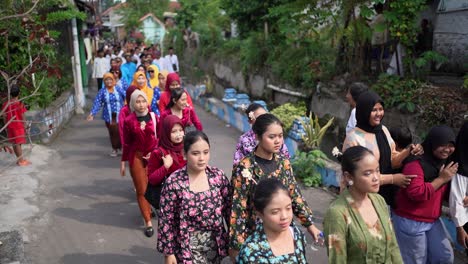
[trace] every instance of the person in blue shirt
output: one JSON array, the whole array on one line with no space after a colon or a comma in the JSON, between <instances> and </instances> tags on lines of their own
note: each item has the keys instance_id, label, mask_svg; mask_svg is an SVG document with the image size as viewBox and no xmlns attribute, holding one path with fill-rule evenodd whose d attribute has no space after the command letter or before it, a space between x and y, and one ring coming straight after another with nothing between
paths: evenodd
<instances>
[{"instance_id":1,"label":"person in blue shirt","mask_svg":"<svg viewBox=\"0 0 468 264\"><path fill-rule=\"evenodd\" d=\"M126 63L125 63L121 65L122 79L126 81L125 82L129 84L132 82L134 73L136 72L136 65L133 61L132 63L132 57L130 53L126 53L124 57L125 57Z\"/></svg>"},{"instance_id":2,"label":"person in blue shirt","mask_svg":"<svg viewBox=\"0 0 468 264\"><path fill-rule=\"evenodd\" d=\"M110 155L115 158L121 149L121 145L119 133L118 120L118 116L121 109L124 105L125 92L118 86L116 84L115 78L113 73L106 73L103 77L105 88L99 90L99 91L95 98L93 106L89 115L87 118L88 121L92 121L101 108L103 108L102 117L108 130L112 148Z\"/></svg>"}]
</instances>

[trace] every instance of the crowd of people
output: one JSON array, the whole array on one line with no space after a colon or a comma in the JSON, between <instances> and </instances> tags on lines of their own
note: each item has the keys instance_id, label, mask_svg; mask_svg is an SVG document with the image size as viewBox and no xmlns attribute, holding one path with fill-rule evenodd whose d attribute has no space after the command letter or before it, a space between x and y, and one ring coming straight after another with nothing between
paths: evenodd
<instances>
[{"instance_id":1,"label":"crowd of people","mask_svg":"<svg viewBox=\"0 0 468 264\"><path fill-rule=\"evenodd\" d=\"M340 195L329 207L325 215L323 232L315 226L313 214L295 179L284 137L283 123L259 104L251 104L245 111L253 128L241 136L234 152L232 176L230 181L223 171L210 164L211 145L193 106L190 96L184 88L178 73L178 65L172 61L172 72L163 66L159 53L145 48L140 61L134 62L130 52L110 59L106 71L95 71L99 90L87 120L93 120L100 109L108 131L112 149L111 156L115 157L121 154L120 171L125 176L127 163L133 180L138 204L145 225L144 234L151 238L157 231L157 250L165 255L165 264L182 263L220 263L228 255L234 263L308 263L305 253L307 246L304 234L293 221L294 215L316 242L324 236L330 263L453 263L453 251L440 219L443 200L449 196L450 211L457 228L457 240L463 247L468 248L468 162L468 121L464 124L457 137L451 128L444 126L434 126L421 144L415 144L408 129L400 128L387 129L382 123L384 115L384 103L378 95L361 85L352 85L346 97L353 108L343 144L342 164L343 178ZM157 215L158 229L153 228L152 220ZM96 67L104 67L99 60L102 54L97 59Z\"/></svg>"}]
</instances>

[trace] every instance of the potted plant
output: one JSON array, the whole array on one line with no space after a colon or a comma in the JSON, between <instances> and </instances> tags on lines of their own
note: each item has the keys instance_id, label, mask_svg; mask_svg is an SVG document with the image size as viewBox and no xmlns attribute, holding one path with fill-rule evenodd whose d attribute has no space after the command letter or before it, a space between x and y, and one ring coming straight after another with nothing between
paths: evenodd
<instances>
[{"instance_id":1,"label":"potted plant","mask_svg":"<svg viewBox=\"0 0 468 264\"><path fill-rule=\"evenodd\" d=\"M324 168L326 163L327 157L319 148L324 136L334 120L332 117L324 126L321 126L317 115L311 113L307 122L301 119L300 121L304 130L302 138L301 150L297 152L295 156L292 160L292 165L294 169L296 177L302 180L305 186L312 187L319 187L322 183L322 177L320 173L320 168Z\"/></svg>"}]
</instances>

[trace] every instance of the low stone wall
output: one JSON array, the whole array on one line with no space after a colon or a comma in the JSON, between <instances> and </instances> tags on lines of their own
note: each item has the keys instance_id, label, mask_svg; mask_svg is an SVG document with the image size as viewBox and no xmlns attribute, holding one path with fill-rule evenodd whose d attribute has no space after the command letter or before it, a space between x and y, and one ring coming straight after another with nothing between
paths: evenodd
<instances>
[{"instance_id":1,"label":"low stone wall","mask_svg":"<svg viewBox=\"0 0 468 264\"><path fill-rule=\"evenodd\" d=\"M200 86L189 86L186 87L192 99L202 106L203 108L212 113L222 120L241 131L245 132L250 129L250 125L248 121L248 117L243 112L236 109L230 104L222 101L222 100L212 97L207 98L202 96L204 87ZM339 187L339 183L342 177L341 166L335 162L328 160L324 168L318 168L322 176L322 185ZM288 136L285 139L285 143L292 158L297 151L299 143L300 142Z\"/></svg>"},{"instance_id":2,"label":"low stone wall","mask_svg":"<svg viewBox=\"0 0 468 264\"><path fill-rule=\"evenodd\" d=\"M38 141L46 144L51 142L58 134L66 123L70 120L74 113L75 105L74 94L70 91L66 91L49 106L45 109L37 111L30 111L26 112L25 117L26 120L31 122L29 133L31 137L32 141Z\"/></svg>"}]
</instances>

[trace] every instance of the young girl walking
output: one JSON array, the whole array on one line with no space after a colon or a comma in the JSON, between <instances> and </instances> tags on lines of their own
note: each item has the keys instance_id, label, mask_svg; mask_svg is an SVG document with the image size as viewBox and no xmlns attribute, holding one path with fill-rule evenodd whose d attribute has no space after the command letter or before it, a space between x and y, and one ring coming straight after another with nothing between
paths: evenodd
<instances>
[{"instance_id":1,"label":"young girl walking","mask_svg":"<svg viewBox=\"0 0 468 264\"><path fill-rule=\"evenodd\" d=\"M160 198L160 193L165 180L170 174L186 165L186 162L183 155L183 147L184 131L182 122L176 115L169 115L161 122L162 124L160 128L161 133L159 141L159 147L158 147L152 151L148 164L148 173L149 187L152 188L155 195L154 199L150 199L148 200L154 207L159 208Z\"/></svg>"},{"instance_id":2,"label":"young girl walking","mask_svg":"<svg viewBox=\"0 0 468 264\"><path fill-rule=\"evenodd\" d=\"M222 170L208 165L210 157L210 145L207 137L202 131L193 131L186 135L184 141L184 155L187 161L187 165L181 169L176 171L167 178L162 190L158 223L158 238L157 249L165 255L165 264L185 263L197 264L220 263L223 257L227 255L227 232L225 228L225 222L228 218L231 198L231 193L229 181Z\"/></svg>"},{"instance_id":3,"label":"young girl walking","mask_svg":"<svg viewBox=\"0 0 468 264\"><path fill-rule=\"evenodd\" d=\"M306 246L304 235L300 229L294 225L293 219L292 200L288 189L276 178L270 178L259 181L253 199L254 206L257 213L262 222L256 226L256 230L249 236L243 245L235 263L246 264L254 262L259 264L268 263L291 263L306 264L305 248Z\"/></svg>"},{"instance_id":4,"label":"young girl walking","mask_svg":"<svg viewBox=\"0 0 468 264\"><path fill-rule=\"evenodd\" d=\"M151 220L151 208L144 196L148 182L146 167L147 162L146 159L157 144L156 128L157 124L157 117L153 112L149 112L148 107L148 100L145 93L139 90L135 90L131 95L130 106L132 113L125 119L124 128L124 144L121 162L121 175L125 176L125 161L129 162L130 171L136 192L138 204L145 223L145 235L150 238L154 233Z\"/></svg>"}]
</instances>

